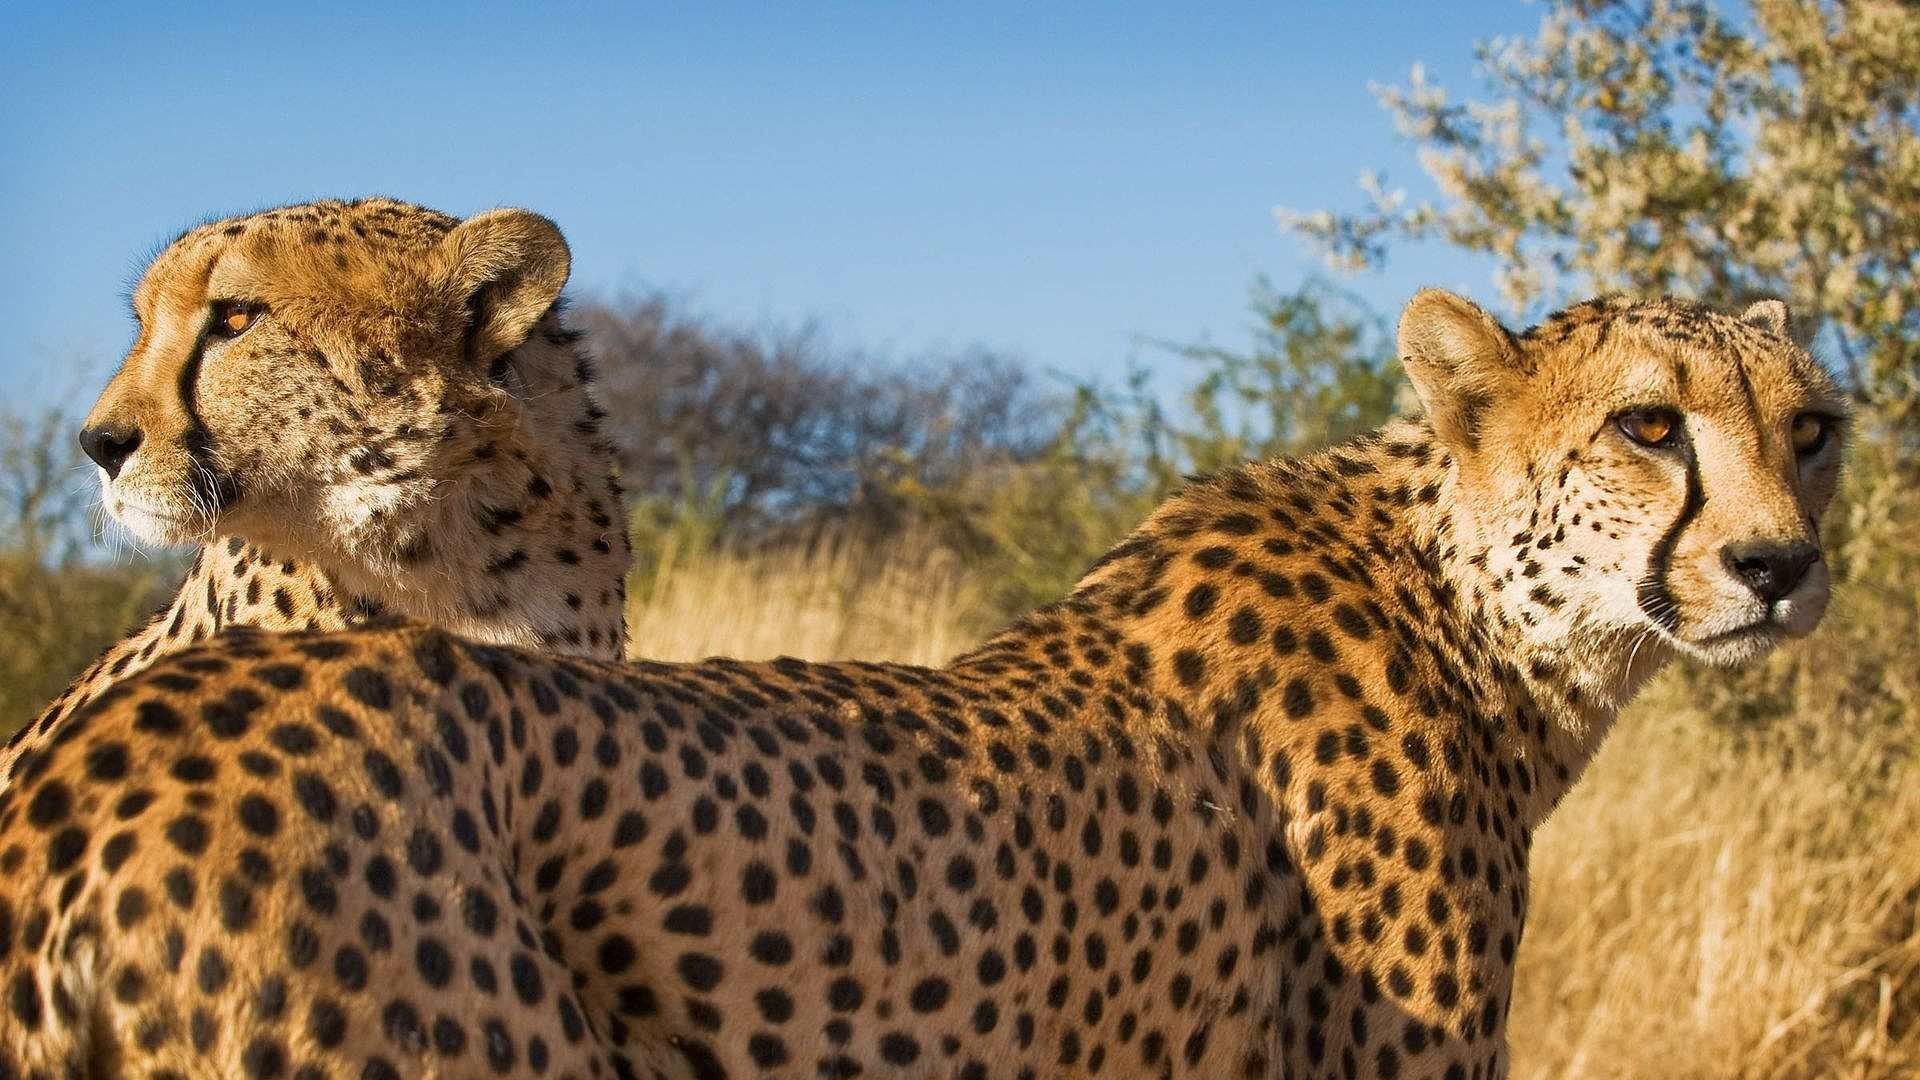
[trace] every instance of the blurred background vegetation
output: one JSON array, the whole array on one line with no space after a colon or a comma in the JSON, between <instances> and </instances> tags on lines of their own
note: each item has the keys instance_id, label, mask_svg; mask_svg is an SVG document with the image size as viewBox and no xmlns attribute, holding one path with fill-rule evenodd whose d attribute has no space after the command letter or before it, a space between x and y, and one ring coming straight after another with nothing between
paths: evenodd
<instances>
[{"instance_id":1,"label":"blurred background vegetation","mask_svg":"<svg viewBox=\"0 0 1920 1080\"><path fill-rule=\"evenodd\" d=\"M1830 518L1829 548L1842 580L1833 612L1813 640L1740 674L1675 669L1634 709L1596 766L1537 841L1535 898L1513 1017L1517 1077L1897 1077L1920 1071L1920 661L1920 41L1920 8L1896 2L1550 2L1537 37L1483 45L1483 97L1458 101L1420 75L1378 93L1443 194L1423 205L1370 178L1359 210L1282 211L1280 220L1347 270L1374 266L1405 244L1451 244L1486 256L1517 318L1595 291L1672 292L1730 306L1763 294L1788 298L1800 333L1842 376L1860 408L1845 496ZM1056 594L1188 473L1322 445L1379 424L1401 400L1389 321L1325 280L1252 287L1249 337L1239 346L1158 344L1176 362L1083 386L977 349L905 362L833 345L817 331L745 331L697 318L665 296L588 299L575 312L600 363L639 553L630 590L635 653L664 658L784 654L939 662L1008 616ZM164 594L182 565L174 558L105 553L94 542L94 483L72 449L73 416L0 414L0 729L24 719Z\"/></svg>"}]
</instances>

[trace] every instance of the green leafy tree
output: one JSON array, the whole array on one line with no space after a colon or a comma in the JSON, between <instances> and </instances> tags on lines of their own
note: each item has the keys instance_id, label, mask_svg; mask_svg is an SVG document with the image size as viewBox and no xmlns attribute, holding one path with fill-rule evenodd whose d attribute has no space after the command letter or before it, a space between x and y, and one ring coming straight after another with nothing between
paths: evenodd
<instances>
[{"instance_id":1,"label":"green leafy tree","mask_svg":"<svg viewBox=\"0 0 1920 1080\"><path fill-rule=\"evenodd\" d=\"M1370 204L1355 212L1280 212L1282 223L1322 246L1338 266L1376 265L1399 240L1437 240L1494 258L1502 291L1522 311L1545 299L1611 289L1677 293L1728 305L1761 294L1785 297L1864 402L1872 421L1894 431L1909 452L1920 430L1920 5L1884 0L1756 0L1733 7L1702 0L1552 0L1534 37L1483 42L1477 49L1490 94L1459 102L1415 68L1407 85L1376 90L1403 134L1412 139L1440 197L1419 203L1373 179L1365 184Z\"/></svg>"},{"instance_id":2,"label":"green leafy tree","mask_svg":"<svg viewBox=\"0 0 1920 1080\"><path fill-rule=\"evenodd\" d=\"M1003 617L1063 594L1096 556L1122 537L1190 474L1215 472L1246 460L1305 453L1376 427L1393 414L1400 375L1387 325L1358 299L1319 280L1282 292L1262 279L1254 288L1252 338L1239 349L1210 344L1162 345L1194 376L1175 410L1163 407L1147 371L1135 368L1118 389L1084 384L1075 388L1050 442L1038 453L986 462L941 486L917 485L907 492L922 518L983 573L989 600Z\"/></svg>"},{"instance_id":3,"label":"green leafy tree","mask_svg":"<svg viewBox=\"0 0 1920 1080\"><path fill-rule=\"evenodd\" d=\"M1316 278L1289 292L1279 291L1264 277L1256 283L1251 305L1257 321L1249 348L1238 350L1212 345L1176 345L1172 351L1196 367L1201 374L1184 398L1196 421L1191 429L1170 431L1175 458L1190 471L1212 472L1248 459L1277 457L1312 451L1375 428L1393 413L1401 376L1390 331L1383 319L1352 295Z\"/></svg>"}]
</instances>

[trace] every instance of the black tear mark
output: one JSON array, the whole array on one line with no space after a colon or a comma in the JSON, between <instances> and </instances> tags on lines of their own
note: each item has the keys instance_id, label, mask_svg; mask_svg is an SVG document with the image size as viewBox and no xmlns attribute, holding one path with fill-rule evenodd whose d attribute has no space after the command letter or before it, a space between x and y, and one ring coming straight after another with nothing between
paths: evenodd
<instances>
[{"instance_id":1,"label":"black tear mark","mask_svg":"<svg viewBox=\"0 0 1920 1080\"><path fill-rule=\"evenodd\" d=\"M195 466L189 477L189 484L199 501L216 512L227 508L240 499L241 488L238 478L221 469L214 460L214 438L201 417L197 402L197 382L204 358L207 336L203 330L180 373L177 391L188 420L187 429L182 437L182 447Z\"/></svg>"},{"instance_id":2,"label":"black tear mark","mask_svg":"<svg viewBox=\"0 0 1920 1080\"><path fill-rule=\"evenodd\" d=\"M1672 554L1681 534L1698 514L1706 500L1700 479L1697 459L1688 440L1681 443L1686 463L1686 487L1685 498L1675 521L1655 545L1650 555L1648 570L1636 589L1638 605L1650 619L1670 633L1675 632L1679 624L1679 613L1666 580Z\"/></svg>"}]
</instances>

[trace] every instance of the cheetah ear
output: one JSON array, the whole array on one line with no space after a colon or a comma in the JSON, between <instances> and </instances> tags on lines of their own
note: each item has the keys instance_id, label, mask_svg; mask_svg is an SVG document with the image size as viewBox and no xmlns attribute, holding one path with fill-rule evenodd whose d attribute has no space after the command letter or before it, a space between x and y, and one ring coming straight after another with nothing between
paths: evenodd
<instances>
[{"instance_id":1,"label":"cheetah ear","mask_svg":"<svg viewBox=\"0 0 1920 1080\"><path fill-rule=\"evenodd\" d=\"M502 209L485 212L464 220L441 241L438 254L446 281L468 310L466 353L471 361L482 366L524 343L537 323L556 303L570 273L570 250L558 228L547 218L525 210Z\"/></svg>"},{"instance_id":2,"label":"cheetah ear","mask_svg":"<svg viewBox=\"0 0 1920 1080\"><path fill-rule=\"evenodd\" d=\"M1780 337L1790 337L1791 323L1789 310L1784 301L1777 299L1766 299L1751 303L1741 315L1741 321Z\"/></svg>"},{"instance_id":3,"label":"cheetah ear","mask_svg":"<svg viewBox=\"0 0 1920 1080\"><path fill-rule=\"evenodd\" d=\"M1441 289L1423 289L1408 303L1398 326L1398 348L1403 367L1421 401L1423 409L1443 443L1457 450L1473 450L1477 445L1481 417L1488 405L1522 372L1521 351L1510 333L1494 318L1471 300Z\"/></svg>"}]
</instances>

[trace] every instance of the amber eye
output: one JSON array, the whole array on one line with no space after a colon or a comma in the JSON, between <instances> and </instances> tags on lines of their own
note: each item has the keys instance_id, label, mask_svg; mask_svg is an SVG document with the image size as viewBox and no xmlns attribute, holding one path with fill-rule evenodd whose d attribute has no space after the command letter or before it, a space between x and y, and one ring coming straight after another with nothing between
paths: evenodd
<instances>
[{"instance_id":1,"label":"amber eye","mask_svg":"<svg viewBox=\"0 0 1920 1080\"><path fill-rule=\"evenodd\" d=\"M1617 415L1616 423L1621 432L1630 440L1640 445L1652 448L1668 446L1678 433L1680 425L1678 415L1666 409L1638 409Z\"/></svg>"},{"instance_id":2,"label":"amber eye","mask_svg":"<svg viewBox=\"0 0 1920 1080\"><path fill-rule=\"evenodd\" d=\"M211 332L216 336L224 338L234 338L248 330L258 319L260 311L257 307L237 302L225 301L214 304Z\"/></svg>"},{"instance_id":3,"label":"amber eye","mask_svg":"<svg viewBox=\"0 0 1920 1080\"><path fill-rule=\"evenodd\" d=\"M1790 438L1796 454L1803 456L1811 455L1819 450L1826 444L1833 424L1828 417L1814 413L1803 413L1795 418L1790 429Z\"/></svg>"}]
</instances>

